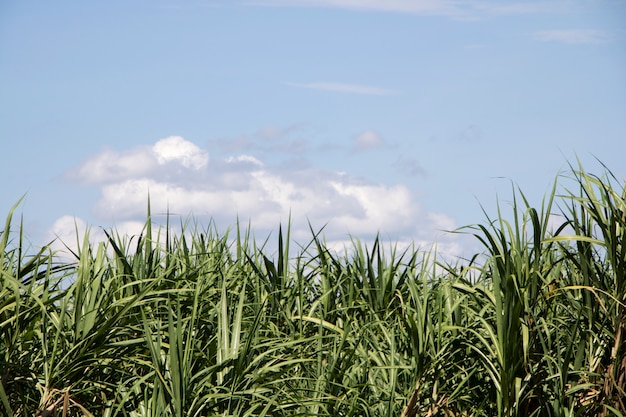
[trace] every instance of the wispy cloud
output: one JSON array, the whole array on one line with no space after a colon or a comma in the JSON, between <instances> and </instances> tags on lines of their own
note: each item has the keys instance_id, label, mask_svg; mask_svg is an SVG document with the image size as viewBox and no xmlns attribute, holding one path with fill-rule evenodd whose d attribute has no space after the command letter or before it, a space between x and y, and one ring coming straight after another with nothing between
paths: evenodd
<instances>
[{"instance_id":1,"label":"wispy cloud","mask_svg":"<svg viewBox=\"0 0 626 417\"><path fill-rule=\"evenodd\" d=\"M392 95L399 94L399 92L394 90L366 85L342 83L328 82L297 83L292 82L285 82L284 84L289 86L303 88L336 92L353 94L372 95L377 95L381 96L386 95Z\"/></svg>"},{"instance_id":2,"label":"wispy cloud","mask_svg":"<svg viewBox=\"0 0 626 417\"><path fill-rule=\"evenodd\" d=\"M609 42L610 38L609 35L605 31L586 29L572 29L562 30L547 30L537 31L533 33L533 39L537 41L546 42L557 42L569 44L596 44Z\"/></svg>"},{"instance_id":3,"label":"wispy cloud","mask_svg":"<svg viewBox=\"0 0 626 417\"><path fill-rule=\"evenodd\" d=\"M180 2L172 3L167 3L155 4L156 9L171 10L197 9L200 8L218 8L222 6L219 2L202 1L204 2L198 2L182 4Z\"/></svg>"},{"instance_id":4,"label":"wispy cloud","mask_svg":"<svg viewBox=\"0 0 626 417\"><path fill-rule=\"evenodd\" d=\"M417 159L409 157L400 156L393 165L396 169L405 175L413 177L416 176L427 177L427 172Z\"/></svg>"},{"instance_id":5,"label":"wispy cloud","mask_svg":"<svg viewBox=\"0 0 626 417\"><path fill-rule=\"evenodd\" d=\"M247 4L260 6L289 7L319 7L349 9L359 11L375 11L405 13L412 14L445 16L462 19L475 18L482 15L539 13L559 11L570 7L562 2L556 1L527 1L505 2L488 0L376 0L250 0Z\"/></svg>"},{"instance_id":6,"label":"wispy cloud","mask_svg":"<svg viewBox=\"0 0 626 417\"><path fill-rule=\"evenodd\" d=\"M286 6L319 7L338 8L358 10L368 10L409 13L426 14L453 14L458 13L459 9L457 2L445 0L258 0L250 2L251 4L269 6Z\"/></svg>"},{"instance_id":7,"label":"wispy cloud","mask_svg":"<svg viewBox=\"0 0 626 417\"><path fill-rule=\"evenodd\" d=\"M491 15L513 15L543 13L555 13L567 11L571 11L574 7L569 3L558 0L554 1L549 0L545 1L519 1L515 2L493 1L475 1L469 0L464 2L460 1L454 3L461 4L465 4L468 10Z\"/></svg>"},{"instance_id":8,"label":"wispy cloud","mask_svg":"<svg viewBox=\"0 0 626 417\"><path fill-rule=\"evenodd\" d=\"M309 127L301 123L298 123L284 127L282 126L267 125L259 128L256 133L256 136L262 139L273 141L281 140L290 136L296 133L301 133Z\"/></svg>"},{"instance_id":9,"label":"wispy cloud","mask_svg":"<svg viewBox=\"0 0 626 417\"><path fill-rule=\"evenodd\" d=\"M310 127L300 123L284 127L268 125L260 127L256 132L245 134L241 134L235 137L225 137L211 140L211 142L219 147L222 151L229 152L256 152L264 154L276 154L276 153L297 155L301 154L309 149L309 141L306 137L310 132Z\"/></svg>"}]
</instances>

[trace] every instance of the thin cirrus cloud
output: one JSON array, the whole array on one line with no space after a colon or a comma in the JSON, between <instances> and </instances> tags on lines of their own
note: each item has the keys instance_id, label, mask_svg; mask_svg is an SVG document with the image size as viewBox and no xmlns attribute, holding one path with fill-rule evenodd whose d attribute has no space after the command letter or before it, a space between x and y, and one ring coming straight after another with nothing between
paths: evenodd
<instances>
[{"instance_id":1,"label":"thin cirrus cloud","mask_svg":"<svg viewBox=\"0 0 626 417\"><path fill-rule=\"evenodd\" d=\"M604 31L588 29L572 29L560 30L543 30L534 32L532 36L534 40L544 42L554 42L570 44L599 44L608 42L610 39L609 35Z\"/></svg>"},{"instance_id":2,"label":"thin cirrus cloud","mask_svg":"<svg viewBox=\"0 0 626 417\"><path fill-rule=\"evenodd\" d=\"M292 237L304 243L310 236L309 224L315 228L324 228L324 235L331 241L346 241L351 234L367 240L379 231L396 241L434 242L439 239L447 240L450 248L454 247L454 238L443 234L439 227L454 228L454 220L443 213L429 213L415 198L412 190L402 184L388 185L369 181L340 172L320 169L306 165L285 167L268 164L256 156L240 153L221 158L214 158L208 163L208 151L181 137L172 137L160 140L153 145L118 151L107 150L87 160L71 174L75 176L86 173L90 167L99 167L83 182L83 186L96 186L100 192L99 200L93 203L93 211L98 217L98 221L108 224L114 215L116 224L137 226L145 217L147 200L149 195L152 213L172 213L185 217L192 215L201 221L210 219L223 228L231 227L239 219L250 223L255 230L263 233L270 232L291 219ZM60 217L51 229L57 236L70 236L62 231L72 224L69 217ZM362 146L379 146L381 139L375 133L365 131L361 136Z\"/></svg>"},{"instance_id":3,"label":"thin cirrus cloud","mask_svg":"<svg viewBox=\"0 0 626 417\"><path fill-rule=\"evenodd\" d=\"M459 8L454 1L440 0L260 0L251 2L252 4L270 6L289 6L320 7L339 8L359 10L372 10L411 13L440 14L454 14L458 12Z\"/></svg>"},{"instance_id":4,"label":"thin cirrus cloud","mask_svg":"<svg viewBox=\"0 0 626 417\"><path fill-rule=\"evenodd\" d=\"M342 93L368 95L375 95L382 96L399 94L399 92L394 90L383 88L365 85L344 83L328 82L294 83L296 82L285 82L284 84L288 86L302 88L335 92Z\"/></svg>"},{"instance_id":5,"label":"thin cirrus cloud","mask_svg":"<svg viewBox=\"0 0 626 417\"><path fill-rule=\"evenodd\" d=\"M273 126L269 125L260 127L257 131L251 134L243 134L233 137L225 137L217 139L210 141L221 150L227 152L258 152L264 154L292 154L296 155L306 151L309 147L309 141L303 137L309 128L304 124L299 123L283 127Z\"/></svg>"},{"instance_id":6,"label":"thin cirrus cloud","mask_svg":"<svg viewBox=\"0 0 626 417\"><path fill-rule=\"evenodd\" d=\"M412 177L419 176L427 178L428 174L424 167L421 165L417 159L408 157L400 156L393 165L398 171L405 175Z\"/></svg>"},{"instance_id":7,"label":"thin cirrus cloud","mask_svg":"<svg viewBox=\"0 0 626 417\"><path fill-rule=\"evenodd\" d=\"M461 19L474 18L484 15L509 15L535 13L549 13L562 11L565 6L561 2L549 1L525 1L507 2L482 0L482 1L467 0L463 1L453 0L250 0L248 4L257 6L292 7L319 7L348 9L358 11L373 11L406 13L411 14L444 16Z\"/></svg>"}]
</instances>

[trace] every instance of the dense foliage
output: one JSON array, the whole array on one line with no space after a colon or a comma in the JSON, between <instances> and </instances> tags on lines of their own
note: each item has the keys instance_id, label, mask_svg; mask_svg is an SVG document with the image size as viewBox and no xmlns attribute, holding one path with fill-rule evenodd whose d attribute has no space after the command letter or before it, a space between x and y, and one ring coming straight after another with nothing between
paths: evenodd
<instances>
[{"instance_id":1,"label":"dense foliage","mask_svg":"<svg viewBox=\"0 0 626 417\"><path fill-rule=\"evenodd\" d=\"M135 416L565 416L626 415L626 246L626 189L608 170L601 176L590 175L580 167L559 179L539 210L531 207L520 191L516 191L512 210L458 232L474 234L484 246L484 252L458 265L440 262L432 251L385 249L379 240L367 245L355 239L351 249L341 254L330 250L319 233L312 232L311 242L294 250L287 227L277 234L277 249L269 253L239 226L221 236L215 228L183 227L183 233L171 234L169 226L153 231L149 215L142 235L129 238L110 231L107 242L91 244L85 235L71 262L54 256L49 247L27 255L21 227L11 232L12 210L0 235L0 415ZM574 187L560 189L562 181Z\"/></svg>"}]
</instances>

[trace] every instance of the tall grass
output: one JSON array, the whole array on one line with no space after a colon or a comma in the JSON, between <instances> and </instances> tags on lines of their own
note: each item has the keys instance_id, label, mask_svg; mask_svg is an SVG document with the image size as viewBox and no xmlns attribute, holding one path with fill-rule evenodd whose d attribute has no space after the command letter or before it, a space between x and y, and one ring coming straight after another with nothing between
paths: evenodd
<instances>
[{"instance_id":1,"label":"tall grass","mask_svg":"<svg viewBox=\"0 0 626 417\"><path fill-rule=\"evenodd\" d=\"M385 246L378 238L368 244L354 237L351 250L341 253L330 250L320 233L312 230L310 242L300 246L291 241L289 226L279 228L273 253L253 239L249 228L237 227L221 235L214 226L182 225L180 234L173 234L168 224L154 231L149 210L143 233L129 238L107 230L107 242L90 243L88 232L80 237L72 261L58 259L48 246L29 255L20 224L14 229L14 206L0 235L0 414L11 416L403 416L585 416L626 414L626 250L623 244L626 231L626 190L607 168L601 177L588 173L579 165L558 180L540 208L534 208L520 190L514 190L511 210L498 209L497 217L460 231L473 234L485 249L470 260L452 264L439 260L436 252ZM560 209L563 221L555 226L553 214Z\"/></svg>"}]
</instances>

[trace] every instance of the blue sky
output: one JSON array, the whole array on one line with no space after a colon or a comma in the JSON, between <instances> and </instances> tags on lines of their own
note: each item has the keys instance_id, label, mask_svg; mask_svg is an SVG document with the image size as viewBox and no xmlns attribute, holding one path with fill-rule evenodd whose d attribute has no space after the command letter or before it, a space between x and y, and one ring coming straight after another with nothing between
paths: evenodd
<instances>
[{"instance_id":1,"label":"blue sky","mask_svg":"<svg viewBox=\"0 0 626 417\"><path fill-rule=\"evenodd\" d=\"M460 254L468 246L461 238L439 232L484 220L481 206L494 215L498 198L505 205L516 183L537 206L557 175L578 156L588 170L598 171L597 157L620 178L626 178L626 1L358 0L158 1L26 1L0 1L0 143L2 186L0 208L4 214L25 193L21 209L29 239L38 244L56 236L69 237L74 224L108 228L112 225L125 232L136 233L145 215L148 189L154 213L192 214L204 224L212 217L222 230L240 220L250 220L258 236L265 236L291 215L296 241L307 242L309 220L315 229L326 225L325 236L331 242L344 242L351 235L367 240L377 231L390 240L423 244L438 241L443 251Z\"/></svg>"}]
</instances>

